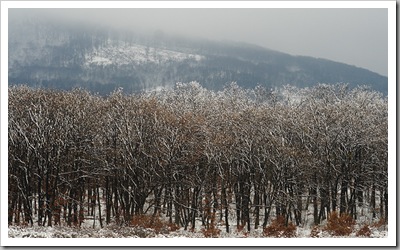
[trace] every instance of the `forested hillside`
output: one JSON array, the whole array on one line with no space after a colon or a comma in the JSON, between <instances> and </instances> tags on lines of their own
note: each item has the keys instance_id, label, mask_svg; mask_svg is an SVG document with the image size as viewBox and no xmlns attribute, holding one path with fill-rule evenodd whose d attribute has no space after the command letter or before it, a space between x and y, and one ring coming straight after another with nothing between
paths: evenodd
<instances>
[{"instance_id":1,"label":"forested hillside","mask_svg":"<svg viewBox=\"0 0 400 250\"><path fill-rule=\"evenodd\" d=\"M251 89L259 85L269 89L279 88L285 84L301 87L312 87L319 83L346 83L352 88L361 85L368 85L374 90L387 94L388 86L388 78L368 70L345 64L324 59L301 56L295 56L253 45L242 43L215 41L177 37L157 31L152 35L111 29L92 24L50 22L38 18L29 20L11 19L9 23L9 42L8 76L10 85L26 84L30 86L67 90L71 90L76 87L82 87L94 93L105 95L122 86L124 93L135 93L160 87L172 87L178 82L199 81L206 89L220 91L228 83L235 82L243 88Z\"/></svg>"},{"instance_id":2,"label":"forested hillside","mask_svg":"<svg viewBox=\"0 0 400 250\"><path fill-rule=\"evenodd\" d=\"M84 90L60 91L33 88L22 86L9 88L8 225L79 226L89 217L96 218L102 226L110 224L131 225L144 215L154 219L163 218L173 225L189 230L199 225L213 236L215 232L264 228L266 236L276 221L282 220L287 227L324 224L329 216L336 213L353 219L368 218L370 223L381 218L384 223L388 221L388 100L376 91L363 88L350 89L344 85L320 85L304 89L287 86L280 91L272 92L260 86L245 90L234 83L217 92L205 89L196 82L186 84L180 83L171 89L127 95L117 90L107 96L94 95Z\"/></svg>"}]
</instances>

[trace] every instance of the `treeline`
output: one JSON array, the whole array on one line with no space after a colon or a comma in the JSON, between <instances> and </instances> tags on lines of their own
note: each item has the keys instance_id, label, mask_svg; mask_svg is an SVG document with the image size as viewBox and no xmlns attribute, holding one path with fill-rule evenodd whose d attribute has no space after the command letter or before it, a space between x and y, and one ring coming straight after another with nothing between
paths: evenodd
<instances>
[{"instance_id":1,"label":"treeline","mask_svg":"<svg viewBox=\"0 0 400 250\"><path fill-rule=\"evenodd\" d=\"M387 99L378 93L361 87L350 90L344 85L320 85L307 89L286 87L281 91L269 91L261 87L246 91L233 83L220 92L209 91L194 82L187 84L179 84L173 89L125 96L120 89L105 97L97 96L83 90L61 91L15 87L9 88L8 224L80 225L87 216L98 217L101 225L110 223L129 224L136 215L165 216L169 221L187 229L194 228L198 218L206 229L222 222L228 232L234 227L248 229L266 227L271 220L279 216L298 225L305 224L305 214L311 214L314 224L319 224L333 211L350 214L354 218L365 215L375 218L388 219L388 152L388 124ZM232 217L237 224L231 225Z\"/></svg>"}]
</instances>

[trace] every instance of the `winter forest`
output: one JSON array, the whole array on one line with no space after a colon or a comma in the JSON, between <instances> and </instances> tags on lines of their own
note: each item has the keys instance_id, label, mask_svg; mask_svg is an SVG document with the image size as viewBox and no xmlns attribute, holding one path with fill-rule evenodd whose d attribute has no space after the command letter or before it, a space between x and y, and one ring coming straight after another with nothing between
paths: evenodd
<instances>
[{"instance_id":1,"label":"winter forest","mask_svg":"<svg viewBox=\"0 0 400 250\"><path fill-rule=\"evenodd\" d=\"M118 89L106 96L97 95L82 89L67 91L31 88L26 86L9 87L8 176L8 227L34 227L105 228L116 227L132 229L131 234L140 237L156 237L180 231L191 237L219 237L233 233L253 237L373 237L374 230L387 231L388 210L388 101L382 94L364 87L350 88L344 84L329 85L323 84L308 88L284 87L278 90L270 90L259 86L252 89L243 89L233 82L220 91L206 90L198 82L178 83L175 87L128 95ZM309 231L306 235L299 235L299 228Z\"/></svg>"}]
</instances>

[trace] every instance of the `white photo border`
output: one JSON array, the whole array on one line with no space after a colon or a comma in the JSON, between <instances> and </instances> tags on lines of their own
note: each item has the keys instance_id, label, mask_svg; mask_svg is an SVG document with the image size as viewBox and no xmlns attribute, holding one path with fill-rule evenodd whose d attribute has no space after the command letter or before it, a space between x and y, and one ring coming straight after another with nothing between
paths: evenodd
<instances>
[{"instance_id":1,"label":"white photo border","mask_svg":"<svg viewBox=\"0 0 400 250\"><path fill-rule=\"evenodd\" d=\"M191 2L187 1L48 1L1 1L1 76L0 97L1 149L0 153L1 165L1 212L1 246L8 246L396 246L396 224L397 220L396 201L396 168L397 164L396 159L396 65L396 1L390 1L195 1ZM145 239L137 238L133 239L129 238L87 238L62 239L48 238L44 239L22 238L8 238L7 212L8 208L8 180L7 176L8 162L8 27L8 10L14 8L384 8L388 10L388 98L389 102L388 113L389 124L388 133L388 147L389 209L390 219L388 223L388 238L292 238L288 239L274 238L224 238L215 239L193 238L181 238L177 239L157 238Z\"/></svg>"}]
</instances>

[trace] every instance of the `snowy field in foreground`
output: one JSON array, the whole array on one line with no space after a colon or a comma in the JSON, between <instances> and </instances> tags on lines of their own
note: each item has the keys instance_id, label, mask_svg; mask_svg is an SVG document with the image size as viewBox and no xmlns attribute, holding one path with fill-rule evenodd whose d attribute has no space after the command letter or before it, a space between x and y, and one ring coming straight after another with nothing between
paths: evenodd
<instances>
[{"instance_id":1,"label":"snowy field in foreground","mask_svg":"<svg viewBox=\"0 0 400 250\"><path fill-rule=\"evenodd\" d=\"M55 227L43 227L35 226L31 227L9 226L8 231L8 237L11 238L146 238L150 237L163 238L177 238L181 237L190 238L203 238L204 236L200 229L193 232L187 230L179 229L179 230L167 233L161 233L157 234L153 229L147 229L131 227L120 227L113 225L109 225L102 228L96 228L86 227L78 228L53 226ZM253 230L249 233L239 232L235 230L228 234L221 228L220 238L264 238L262 229ZM371 238L386 238L388 232L385 230L381 231L371 227ZM306 238L310 237L311 229L304 229L298 226L297 228L296 234L298 238ZM360 225L356 225L353 233L345 238L352 238L356 237L356 233ZM319 235L319 237L334 237L325 231L322 231Z\"/></svg>"}]
</instances>

